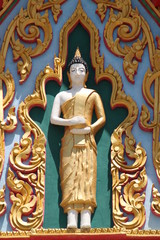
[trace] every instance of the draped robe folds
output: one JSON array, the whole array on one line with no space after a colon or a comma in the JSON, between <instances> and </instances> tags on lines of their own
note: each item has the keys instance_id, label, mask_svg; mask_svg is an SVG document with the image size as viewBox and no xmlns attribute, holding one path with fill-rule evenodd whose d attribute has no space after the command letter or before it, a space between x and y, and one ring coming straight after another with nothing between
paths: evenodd
<instances>
[{"instance_id":1,"label":"draped robe folds","mask_svg":"<svg viewBox=\"0 0 160 240\"><path fill-rule=\"evenodd\" d=\"M60 155L61 156L60 163L60 174L62 194L62 201L60 205L63 207L65 213L72 209L74 209L79 212L85 209L89 210L94 213L94 208L97 206L96 201L96 189L97 167L97 158L96 160L97 152L96 143L94 137L94 133L105 124L97 124L93 129L91 124L92 120L93 109L95 111L97 118L105 117L103 106L100 98L98 94L93 90L88 90L84 93L78 93L72 98L63 103L61 107L64 119L69 119L75 116L84 116L86 120L86 125L76 125L65 128L65 133L62 139L62 143ZM91 127L91 132L88 134L73 134L69 131L73 128L83 128L87 125Z\"/></svg>"}]
</instances>

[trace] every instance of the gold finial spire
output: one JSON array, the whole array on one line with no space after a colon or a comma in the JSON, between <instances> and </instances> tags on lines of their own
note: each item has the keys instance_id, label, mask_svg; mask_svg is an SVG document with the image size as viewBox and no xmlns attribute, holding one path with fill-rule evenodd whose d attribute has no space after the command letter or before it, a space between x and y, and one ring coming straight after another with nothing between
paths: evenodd
<instances>
[{"instance_id":1,"label":"gold finial spire","mask_svg":"<svg viewBox=\"0 0 160 240\"><path fill-rule=\"evenodd\" d=\"M81 54L78 46L75 53L75 56L73 57L79 57L80 59L81 55Z\"/></svg>"}]
</instances>

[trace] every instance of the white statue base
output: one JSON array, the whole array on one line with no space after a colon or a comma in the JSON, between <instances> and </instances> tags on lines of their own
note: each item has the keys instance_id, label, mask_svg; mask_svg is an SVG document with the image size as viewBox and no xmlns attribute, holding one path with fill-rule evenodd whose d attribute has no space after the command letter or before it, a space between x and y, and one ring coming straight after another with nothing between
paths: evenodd
<instances>
[{"instance_id":1,"label":"white statue base","mask_svg":"<svg viewBox=\"0 0 160 240\"><path fill-rule=\"evenodd\" d=\"M80 228L91 228L91 212L88 210L82 210L81 213L81 219Z\"/></svg>"},{"instance_id":2,"label":"white statue base","mask_svg":"<svg viewBox=\"0 0 160 240\"><path fill-rule=\"evenodd\" d=\"M78 212L74 210L70 210L69 212L68 210L67 226L67 228L77 228L78 216Z\"/></svg>"}]
</instances>

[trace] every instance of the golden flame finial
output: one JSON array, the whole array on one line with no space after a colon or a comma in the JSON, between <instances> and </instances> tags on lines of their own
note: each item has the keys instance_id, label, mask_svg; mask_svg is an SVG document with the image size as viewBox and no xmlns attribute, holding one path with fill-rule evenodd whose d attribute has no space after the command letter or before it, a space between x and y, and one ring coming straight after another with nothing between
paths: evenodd
<instances>
[{"instance_id":1,"label":"golden flame finial","mask_svg":"<svg viewBox=\"0 0 160 240\"><path fill-rule=\"evenodd\" d=\"M77 57L81 58L81 54L78 46L75 53L75 56L73 57Z\"/></svg>"}]
</instances>

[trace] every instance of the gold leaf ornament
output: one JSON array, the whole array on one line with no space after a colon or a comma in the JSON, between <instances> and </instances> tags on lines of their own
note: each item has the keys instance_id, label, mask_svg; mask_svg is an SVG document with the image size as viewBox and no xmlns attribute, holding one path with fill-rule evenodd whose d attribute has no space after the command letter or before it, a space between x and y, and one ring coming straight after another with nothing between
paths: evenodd
<instances>
[{"instance_id":1,"label":"gold leaf ornament","mask_svg":"<svg viewBox=\"0 0 160 240\"><path fill-rule=\"evenodd\" d=\"M101 20L101 22L103 22L105 18L107 10L107 4L103 3L98 3L97 6L96 12L99 16Z\"/></svg>"},{"instance_id":2,"label":"gold leaf ornament","mask_svg":"<svg viewBox=\"0 0 160 240\"><path fill-rule=\"evenodd\" d=\"M3 186L3 187L0 191L0 216L2 216L6 211L7 205L5 201L5 186Z\"/></svg>"},{"instance_id":3,"label":"gold leaf ornament","mask_svg":"<svg viewBox=\"0 0 160 240\"><path fill-rule=\"evenodd\" d=\"M140 144L136 144L131 131L138 114L137 107L132 98L126 95L123 89L122 81L120 75L111 65L104 69L104 56L99 56L99 46L100 40L98 30L84 11L79 0L76 10L64 25L60 32L59 41L59 56L54 58L54 71L48 66L41 72L37 78L34 92L30 95L20 104L18 112L20 121L22 122L24 133L20 144L16 144L12 150L10 157L10 161L12 169L17 172L17 183L19 180L24 190L30 194L32 187L36 201L36 205L43 209L44 201L44 197L45 159L45 146L46 140L43 132L29 116L29 109L37 105L45 109L47 102L45 90L45 83L49 80L54 80L61 84L62 80L62 68L64 67L67 56L68 35L73 28L79 23L83 25L90 35L90 48L92 64L95 70L95 78L97 83L104 79L111 82L112 86L112 92L110 104L113 109L120 106L125 107L128 111L128 115L124 121L116 128L111 138L112 145L111 154L111 168L113 185L112 190L113 219L116 229L123 227L125 229L136 229L142 227L145 220L144 207L141 203L144 198L144 194L138 195L146 187L146 176L144 179L142 188L141 174L145 175L145 172L143 171L146 160L146 155L145 151ZM38 228L42 225L43 219L43 211L40 215L38 225L36 218L31 217L32 220L23 221L23 213L22 209L17 209L16 202L24 202L23 205L28 203L17 194L13 176L8 172L8 180L12 193L12 211L10 216L12 228L20 231L34 228ZM129 213L134 216L132 222L125 223L126 216L125 209L129 208L130 204L132 211ZM132 165L128 165L125 159L125 151L134 163ZM126 189L130 190L130 195L123 198L124 193L120 189ZM38 211L37 207L35 211L29 212L37 217ZM123 16L128 13L130 6L128 5L127 11L122 13ZM137 221L136 210L140 214L138 223ZM45 4L39 6L40 9L47 7ZM33 210L30 204L26 211ZM137 187L133 187L136 180L138 185ZM120 203L120 196L125 200ZM126 143L126 149L123 143L124 138ZM112 2L118 9L120 8L118 5ZM34 9L37 9L34 4ZM31 136L33 136L33 143ZM130 203L134 200L133 204ZM28 190L28 184L30 187ZM19 217L17 213L20 213ZM118 221L116 218L118 215ZM30 155L31 159L29 160Z\"/></svg>"},{"instance_id":4,"label":"gold leaf ornament","mask_svg":"<svg viewBox=\"0 0 160 240\"><path fill-rule=\"evenodd\" d=\"M143 36L141 40L136 38L138 38L140 33L142 29L142 21L140 16L137 10L132 10L130 1L126 1L125 4L120 5L118 10L118 14L114 13L113 9L110 10L110 16L108 21L106 24L104 32L104 37L106 45L112 53L120 57L124 58L123 65L124 71L126 76L131 83L134 83L134 75L136 74L138 67L138 61L141 61L141 58L145 47L147 42L145 35L143 31ZM130 42L135 40L137 39L137 41L132 44L132 46L125 45L124 47L121 47L121 42ZM118 28L117 35L117 37L114 41L113 37L113 34L116 28ZM116 5L114 8L117 9ZM118 5L118 0L117 3Z\"/></svg>"},{"instance_id":5,"label":"gold leaf ornament","mask_svg":"<svg viewBox=\"0 0 160 240\"><path fill-rule=\"evenodd\" d=\"M47 102L45 90L45 84L48 79L53 79L58 82L60 82L58 76L61 77L56 73L47 65L43 72L41 71L36 80L35 89L32 95L27 96L25 100L19 106L18 112L19 118L23 125L24 134L21 139L20 144L16 143L13 148L10 155L10 165L12 169L11 171L8 171L7 182L8 186L11 191L12 209L11 207L10 219L11 225L14 230L27 231L33 229L40 228L43 222L44 212L45 174L46 154L45 150L46 140L43 132L34 121L30 118L29 113L30 108L38 105L45 109ZM16 179L12 170L16 171L17 177ZM24 216L29 216L28 218L24 220ZM18 189L19 185L23 190ZM20 196L25 193L24 197ZM17 206L17 202L18 202L20 206ZM33 141L31 136L31 135L33 136Z\"/></svg>"},{"instance_id":6,"label":"gold leaf ornament","mask_svg":"<svg viewBox=\"0 0 160 240\"><path fill-rule=\"evenodd\" d=\"M153 120L151 121L150 117L150 113L147 107L148 106L143 105L142 108L140 118L140 125L142 129L148 131L152 131L153 133L153 144L152 142L153 148L152 154L153 156L153 162L158 179L160 179L160 157L159 138L159 130L160 132L159 125L159 118L156 116L159 116L159 91L159 87L160 71L156 71L152 72L149 68L145 75L143 82L143 94L147 103L154 109ZM151 87L153 84L155 88L154 97L152 96L151 91Z\"/></svg>"},{"instance_id":7,"label":"gold leaf ornament","mask_svg":"<svg viewBox=\"0 0 160 240\"><path fill-rule=\"evenodd\" d=\"M10 198L13 203L12 208L11 206L10 221L13 228L14 225L14 230L19 229L26 231L31 229L31 225L34 229L35 228L42 224L41 223L41 216L43 212L43 210L42 206L37 205L37 200L36 196L33 195L33 193L32 189L29 184L21 180L18 180L13 173L10 168L8 171L7 185L13 192L10 193ZM28 218L28 222L26 225L26 222L22 220L22 216L29 216ZM32 212L35 207L35 210L32 216L28 215Z\"/></svg>"},{"instance_id":8,"label":"gold leaf ornament","mask_svg":"<svg viewBox=\"0 0 160 240\"><path fill-rule=\"evenodd\" d=\"M0 121L0 128L7 132L10 132L14 131L17 125L17 119L15 113L15 107L11 107L8 112L7 121L8 122L2 121Z\"/></svg>"},{"instance_id":9,"label":"gold leaf ornament","mask_svg":"<svg viewBox=\"0 0 160 240\"><path fill-rule=\"evenodd\" d=\"M158 190L154 185L153 183L152 188L152 194L153 198L151 206L151 209L154 214L159 217L160 215L160 192L159 194Z\"/></svg>"}]
</instances>

